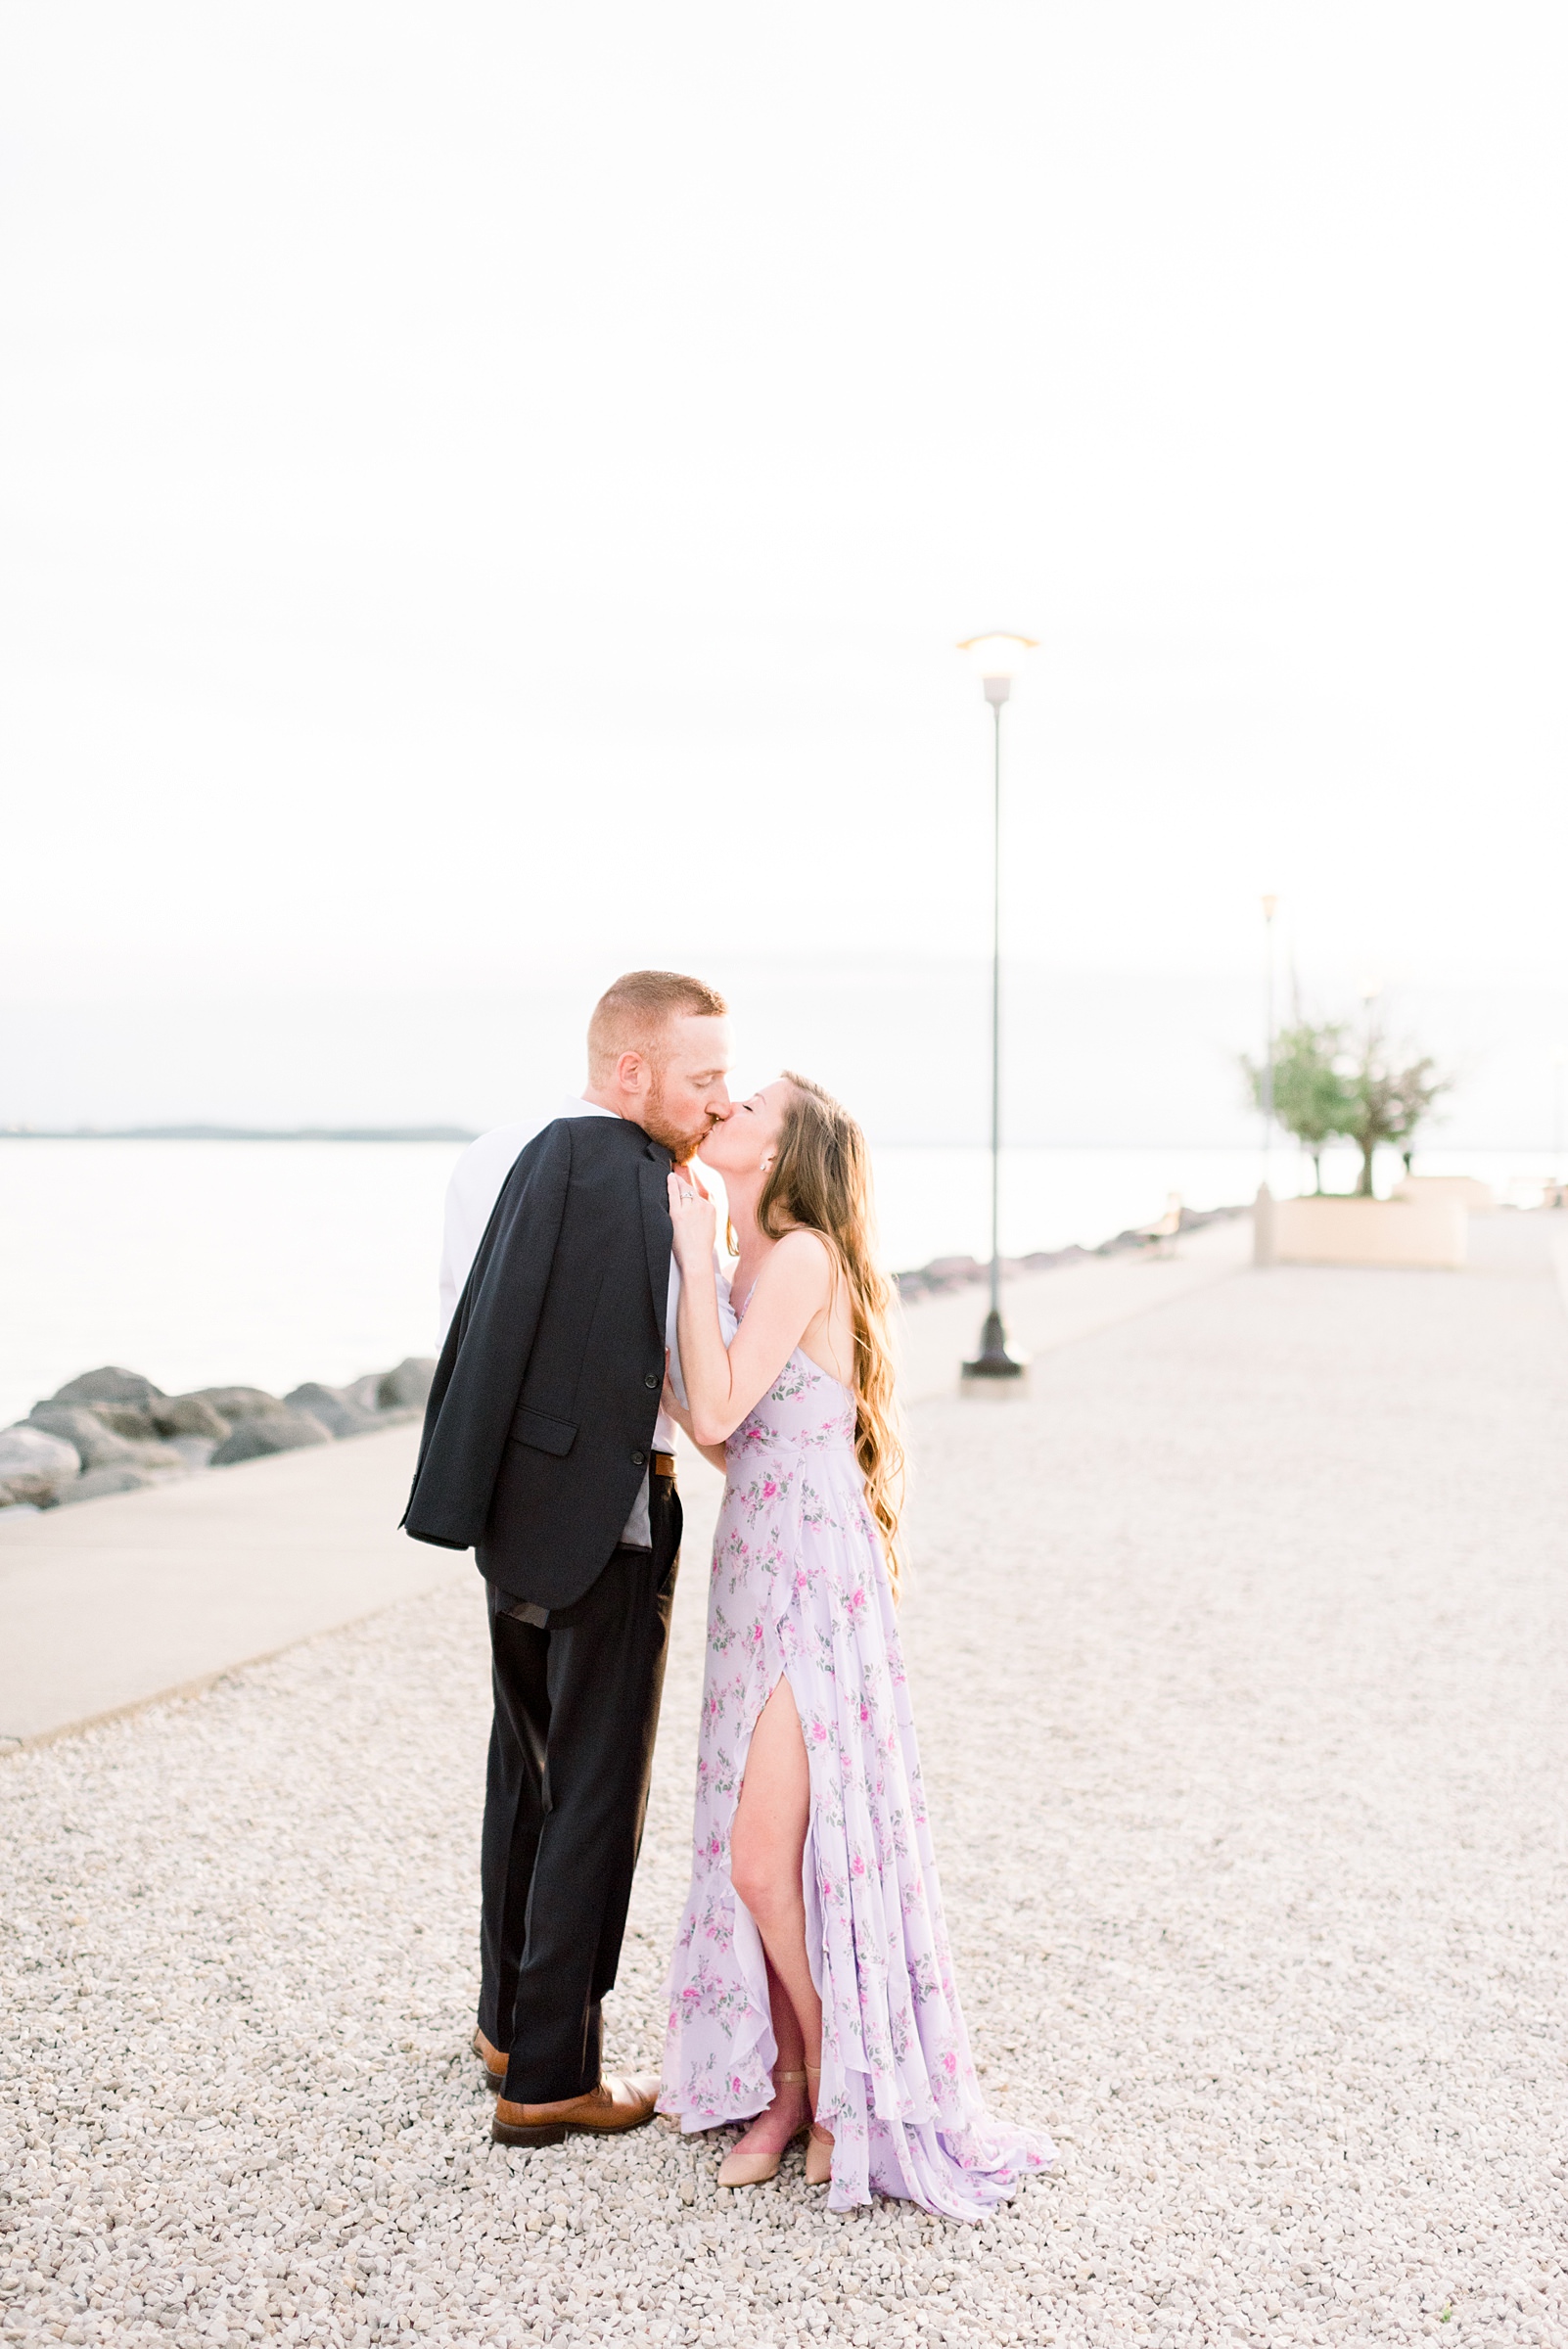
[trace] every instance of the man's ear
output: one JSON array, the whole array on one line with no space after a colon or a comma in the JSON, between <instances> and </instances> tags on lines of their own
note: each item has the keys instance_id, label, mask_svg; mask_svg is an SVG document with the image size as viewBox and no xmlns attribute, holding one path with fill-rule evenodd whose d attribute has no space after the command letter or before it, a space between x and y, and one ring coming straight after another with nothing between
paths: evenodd
<instances>
[{"instance_id":1,"label":"man's ear","mask_svg":"<svg viewBox=\"0 0 1568 2349\"><path fill-rule=\"evenodd\" d=\"M642 1055L634 1051L626 1051L620 1056L616 1064L616 1077L621 1089L634 1095L643 1089L644 1074L647 1065Z\"/></svg>"}]
</instances>

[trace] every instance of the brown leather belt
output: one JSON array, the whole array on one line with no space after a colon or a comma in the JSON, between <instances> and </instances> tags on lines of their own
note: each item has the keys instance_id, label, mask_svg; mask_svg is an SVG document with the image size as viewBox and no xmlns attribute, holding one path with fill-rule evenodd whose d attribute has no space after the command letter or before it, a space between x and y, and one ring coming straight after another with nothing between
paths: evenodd
<instances>
[{"instance_id":1,"label":"brown leather belt","mask_svg":"<svg viewBox=\"0 0 1568 2349\"><path fill-rule=\"evenodd\" d=\"M651 1473L655 1476L673 1481L676 1473L676 1461L673 1453L655 1451L650 1456L651 1462Z\"/></svg>"}]
</instances>

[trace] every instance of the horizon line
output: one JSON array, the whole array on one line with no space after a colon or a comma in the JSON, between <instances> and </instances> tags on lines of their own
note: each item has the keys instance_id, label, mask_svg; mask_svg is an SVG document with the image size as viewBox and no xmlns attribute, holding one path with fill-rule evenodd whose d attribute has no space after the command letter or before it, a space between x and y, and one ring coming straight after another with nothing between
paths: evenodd
<instances>
[{"instance_id":1,"label":"horizon line","mask_svg":"<svg viewBox=\"0 0 1568 2349\"><path fill-rule=\"evenodd\" d=\"M47 1128L23 1125L0 1126L0 1142L42 1140L99 1141L117 1140L298 1143L310 1142L468 1144L494 1128L475 1129L444 1124L375 1127L324 1127L269 1128L192 1123L165 1126ZM1112 1151L1190 1150L1264 1155L1257 1141L1188 1140L1148 1137L1136 1140L1088 1138L1002 1142L1002 1152L1058 1150ZM1551 1156L1555 1145L1545 1140L1434 1140L1418 1145L1412 1156L1470 1151L1493 1153L1523 1151ZM873 1149L965 1150L989 1153L990 1141L983 1135L970 1140L932 1138L870 1139ZM1293 1147L1302 1156L1312 1156L1306 1145L1281 1137L1268 1156L1287 1155ZM1355 1152L1358 1146L1349 1141L1324 1146L1323 1157Z\"/></svg>"}]
</instances>

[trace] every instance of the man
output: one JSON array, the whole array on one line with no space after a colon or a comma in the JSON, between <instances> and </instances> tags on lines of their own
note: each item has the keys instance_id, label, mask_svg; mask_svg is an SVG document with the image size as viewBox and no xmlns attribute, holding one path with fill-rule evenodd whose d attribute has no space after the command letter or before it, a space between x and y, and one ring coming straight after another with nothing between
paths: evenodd
<instances>
[{"instance_id":1,"label":"man","mask_svg":"<svg viewBox=\"0 0 1568 2349\"><path fill-rule=\"evenodd\" d=\"M557 2142L570 2129L623 2130L652 2117L659 2076L601 2077L601 2002L615 1980L647 1796L681 1532L671 1429L658 1409L674 1313L667 1177L729 1113L727 1007L712 988L673 973L634 972L617 981L596 1005L588 1033L589 1081L582 1097L522 1148L503 1179L486 1136L447 1210L448 1269L462 1286L435 1377L405 1527L414 1538L475 1550L488 1589L494 1699L482 1857L482 1990L476 2046L499 2094L492 2133L498 2142ZM492 1174L500 1189L466 1275L451 1259L478 1193Z\"/></svg>"}]
</instances>

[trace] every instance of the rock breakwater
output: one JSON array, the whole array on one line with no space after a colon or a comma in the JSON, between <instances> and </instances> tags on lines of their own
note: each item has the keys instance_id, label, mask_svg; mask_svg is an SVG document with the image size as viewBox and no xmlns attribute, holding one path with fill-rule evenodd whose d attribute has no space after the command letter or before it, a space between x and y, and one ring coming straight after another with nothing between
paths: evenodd
<instances>
[{"instance_id":1,"label":"rock breakwater","mask_svg":"<svg viewBox=\"0 0 1568 2349\"><path fill-rule=\"evenodd\" d=\"M1207 1210L1174 1207L1157 1222L1123 1230L1091 1249L1075 1243L1058 1250L1035 1252L1021 1258L1004 1258L1001 1263L1002 1278L1010 1278L1129 1252L1143 1253L1182 1233L1251 1212L1246 1206L1235 1205ZM936 1259L924 1267L892 1275L894 1286L904 1303L985 1282L990 1277L990 1263L968 1256Z\"/></svg>"},{"instance_id":2,"label":"rock breakwater","mask_svg":"<svg viewBox=\"0 0 1568 2349\"><path fill-rule=\"evenodd\" d=\"M110 1364L83 1374L35 1406L26 1419L0 1431L0 1509L43 1509L119 1493L304 1447L336 1442L417 1417L429 1392L436 1364L431 1358L407 1358L389 1370L369 1373L342 1389L307 1381L281 1398L250 1386L220 1386L170 1397L142 1373Z\"/></svg>"}]
</instances>

